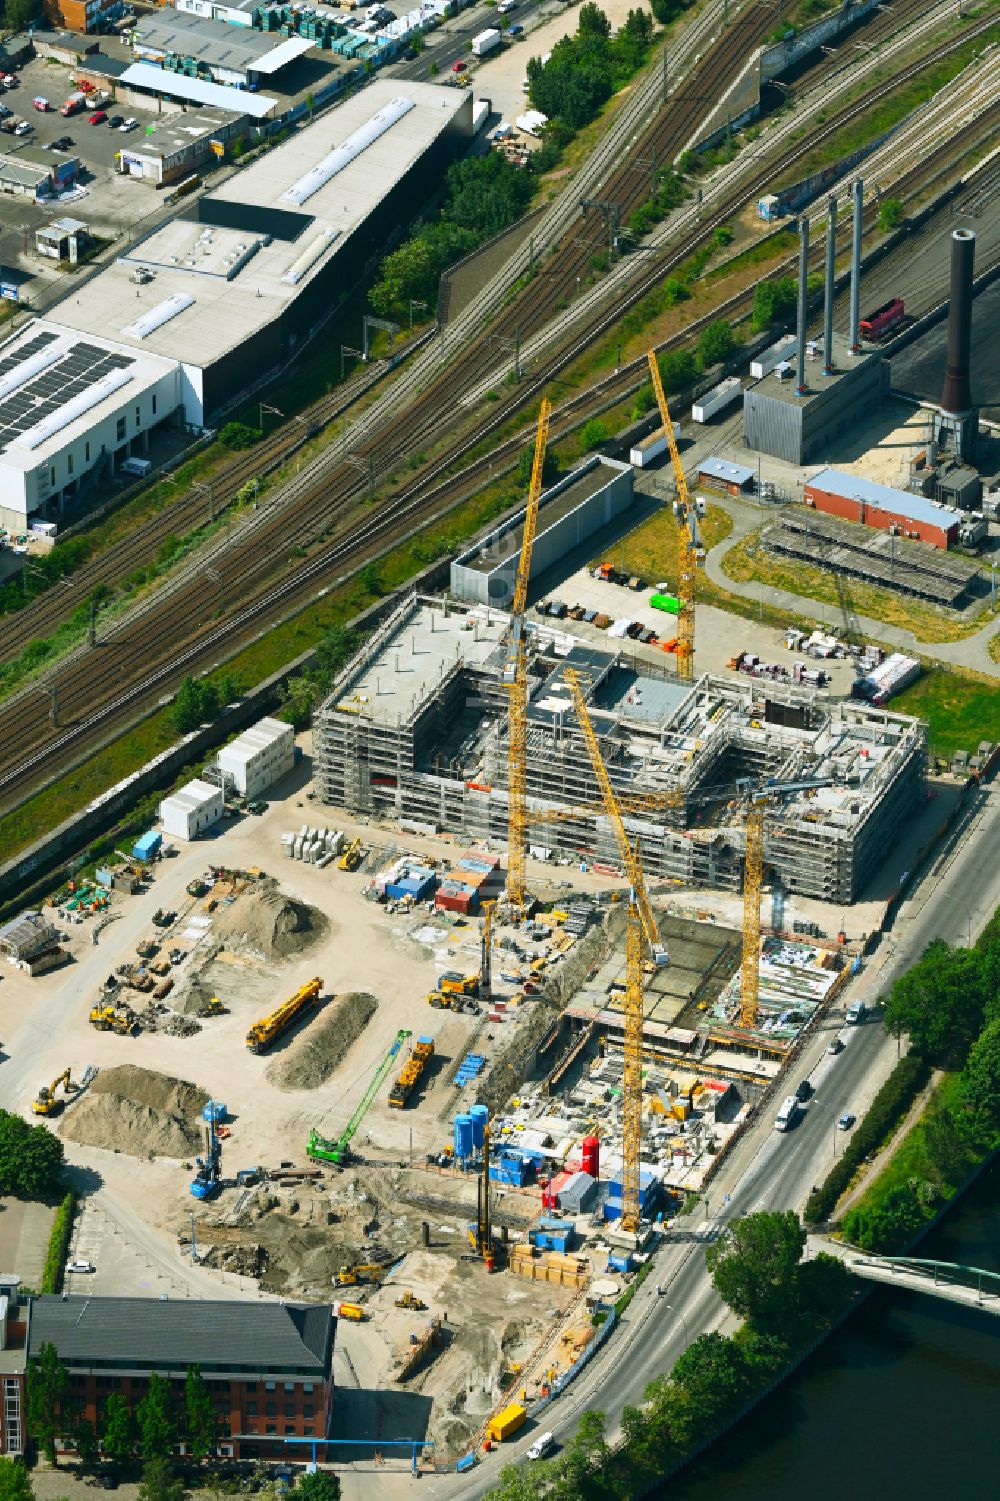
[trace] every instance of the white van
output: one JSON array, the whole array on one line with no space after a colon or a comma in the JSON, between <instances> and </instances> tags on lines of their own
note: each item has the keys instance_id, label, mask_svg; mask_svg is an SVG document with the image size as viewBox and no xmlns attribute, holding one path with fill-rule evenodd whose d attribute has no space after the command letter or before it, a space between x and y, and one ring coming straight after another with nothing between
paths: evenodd
<instances>
[{"instance_id":1,"label":"white van","mask_svg":"<svg viewBox=\"0 0 1000 1501\"><path fill-rule=\"evenodd\" d=\"M846 1020L848 1024L857 1025L863 1021L866 1013L866 1009L863 1000L857 1000L848 1007L846 1013Z\"/></svg>"},{"instance_id":2,"label":"white van","mask_svg":"<svg viewBox=\"0 0 1000 1501\"><path fill-rule=\"evenodd\" d=\"M793 1125L799 1113L800 1106L797 1097L792 1094L783 1101L775 1120L775 1130L783 1132L789 1130Z\"/></svg>"},{"instance_id":3,"label":"white van","mask_svg":"<svg viewBox=\"0 0 1000 1501\"><path fill-rule=\"evenodd\" d=\"M526 1458L530 1461L542 1460L555 1448L555 1440L552 1432L545 1432L539 1436L527 1451Z\"/></svg>"}]
</instances>

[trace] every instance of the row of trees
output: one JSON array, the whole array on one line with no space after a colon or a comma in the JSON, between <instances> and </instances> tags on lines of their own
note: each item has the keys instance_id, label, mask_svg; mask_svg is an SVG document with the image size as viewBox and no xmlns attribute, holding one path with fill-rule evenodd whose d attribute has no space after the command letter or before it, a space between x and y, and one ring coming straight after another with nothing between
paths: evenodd
<instances>
[{"instance_id":1,"label":"row of trees","mask_svg":"<svg viewBox=\"0 0 1000 1501\"><path fill-rule=\"evenodd\" d=\"M30 1125L18 1115L0 1109L0 1194L32 1198L44 1198L56 1192L61 1184L64 1161L63 1143L44 1124Z\"/></svg>"},{"instance_id":2,"label":"row of trees","mask_svg":"<svg viewBox=\"0 0 1000 1501\"><path fill-rule=\"evenodd\" d=\"M201 725L212 721L226 705L239 697L241 690L238 680L226 673L217 681L206 678L186 677L177 692L171 714L172 726L181 734L195 730Z\"/></svg>"},{"instance_id":3,"label":"row of trees","mask_svg":"<svg viewBox=\"0 0 1000 1501\"><path fill-rule=\"evenodd\" d=\"M183 1482L175 1473L172 1463L167 1459L156 1459L145 1463L136 1501L187 1501L188 1493ZM22 1459L0 1458L0 1501L35 1501L30 1475ZM301 1501L337 1501L341 1493L338 1479L330 1473L318 1470L310 1474L300 1474L295 1489L295 1496ZM267 1488L266 1475L253 1474L250 1479L253 1492L264 1501L274 1501L276 1490Z\"/></svg>"},{"instance_id":4,"label":"row of trees","mask_svg":"<svg viewBox=\"0 0 1000 1501\"><path fill-rule=\"evenodd\" d=\"M796 1214L763 1212L733 1222L705 1255L714 1286L731 1309L745 1320L736 1335L702 1334L687 1348L670 1372L648 1386L642 1408L626 1408L623 1414L624 1447L612 1453L606 1441L603 1415L586 1413L573 1440L558 1458L528 1467L506 1466L492 1495L498 1501L535 1501L542 1497L602 1501L642 1494L660 1477L742 1409L773 1382L797 1351L841 1314L851 1297L851 1276L840 1261L825 1254L803 1263L805 1234Z\"/></svg>"},{"instance_id":5,"label":"row of trees","mask_svg":"<svg viewBox=\"0 0 1000 1501\"><path fill-rule=\"evenodd\" d=\"M528 93L533 106L570 131L578 130L594 118L615 92L623 86L645 62L652 38L653 24L649 13L639 9L630 10L624 24L613 38L607 14L591 0L580 8L576 33L557 42L547 61L532 57L527 64Z\"/></svg>"}]
</instances>

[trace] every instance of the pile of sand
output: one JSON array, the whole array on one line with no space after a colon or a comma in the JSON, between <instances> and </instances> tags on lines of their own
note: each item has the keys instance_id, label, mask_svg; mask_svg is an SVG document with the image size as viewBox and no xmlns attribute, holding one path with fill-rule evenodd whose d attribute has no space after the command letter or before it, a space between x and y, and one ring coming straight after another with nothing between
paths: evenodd
<instances>
[{"instance_id":1,"label":"pile of sand","mask_svg":"<svg viewBox=\"0 0 1000 1501\"><path fill-rule=\"evenodd\" d=\"M292 1090L316 1088L328 1080L376 1012L378 1003L371 994L353 992L339 995L326 1006L318 1018L309 1023L284 1052L267 1069L266 1078L279 1089Z\"/></svg>"},{"instance_id":2,"label":"pile of sand","mask_svg":"<svg viewBox=\"0 0 1000 1501\"><path fill-rule=\"evenodd\" d=\"M232 949L249 948L267 958L283 958L300 954L327 933L329 925L325 916L316 908L283 894L272 881L241 894L230 906L220 906L213 915L213 933Z\"/></svg>"},{"instance_id":3,"label":"pile of sand","mask_svg":"<svg viewBox=\"0 0 1000 1501\"><path fill-rule=\"evenodd\" d=\"M80 1100L65 1114L61 1134L81 1144L124 1152L137 1157L156 1155L183 1159L197 1152L202 1143L201 1109L209 1097L205 1092L183 1080L131 1065L123 1065L102 1070Z\"/></svg>"}]
</instances>

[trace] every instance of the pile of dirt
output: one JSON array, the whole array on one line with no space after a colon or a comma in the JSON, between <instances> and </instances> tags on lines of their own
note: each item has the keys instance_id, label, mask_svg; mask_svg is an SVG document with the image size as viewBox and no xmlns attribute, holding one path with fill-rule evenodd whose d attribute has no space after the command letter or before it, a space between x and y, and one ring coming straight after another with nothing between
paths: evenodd
<instances>
[{"instance_id":1,"label":"pile of dirt","mask_svg":"<svg viewBox=\"0 0 1000 1501\"><path fill-rule=\"evenodd\" d=\"M131 1065L123 1065L102 1070L79 1101L65 1114L61 1134L81 1144L119 1151L138 1157L161 1156L183 1159L197 1152L202 1143L201 1111L209 1095L184 1080Z\"/></svg>"},{"instance_id":2,"label":"pile of dirt","mask_svg":"<svg viewBox=\"0 0 1000 1501\"><path fill-rule=\"evenodd\" d=\"M317 1088L330 1077L374 1015L378 1005L374 996L363 992L350 992L339 996L329 1003L318 1018L308 1025L267 1069L266 1078L279 1089L292 1090Z\"/></svg>"},{"instance_id":3,"label":"pile of dirt","mask_svg":"<svg viewBox=\"0 0 1000 1501\"><path fill-rule=\"evenodd\" d=\"M317 909L282 893L275 882L266 882L241 895L230 906L220 906L213 915L214 934L232 949L250 949L266 958L283 958L299 955L325 935L329 927L327 918Z\"/></svg>"}]
</instances>

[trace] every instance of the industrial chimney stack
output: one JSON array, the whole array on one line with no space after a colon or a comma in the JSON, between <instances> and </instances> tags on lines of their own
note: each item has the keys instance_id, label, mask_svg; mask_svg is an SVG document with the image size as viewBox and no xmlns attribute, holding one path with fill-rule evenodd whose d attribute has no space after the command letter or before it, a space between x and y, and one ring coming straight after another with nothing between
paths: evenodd
<instances>
[{"instance_id":1,"label":"industrial chimney stack","mask_svg":"<svg viewBox=\"0 0 1000 1501\"><path fill-rule=\"evenodd\" d=\"M834 299L837 205L836 195L830 195L828 199L828 214L825 277L824 326L824 374L828 376L834 374L833 353L833 307Z\"/></svg>"},{"instance_id":2,"label":"industrial chimney stack","mask_svg":"<svg viewBox=\"0 0 1000 1501\"><path fill-rule=\"evenodd\" d=\"M973 274L976 239L975 231L960 227L952 232L950 303L949 309L946 370L940 404L943 413L956 416L966 415L972 407L970 376L971 324L973 293Z\"/></svg>"},{"instance_id":3,"label":"industrial chimney stack","mask_svg":"<svg viewBox=\"0 0 1000 1501\"><path fill-rule=\"evenodd\" d=\"M806 394L806 338L808 303L808 285L809 222L807 214L803 214L799 219L800 251L797 323L797 392L800 396Z\"/></svg>"},{"instance_id":4,"label":"industrial chimney stack","mask_svg":"<svg viewBox=\"0 0 1000 1501\"><path fill-rule=\"evenodd\" d=\"M850 290L850 320L849 341L851 354L861 354L860 331L860 292L863 202L863 179L857 179L853 186L853 231Z\"/></svg>"}]
</instances>

